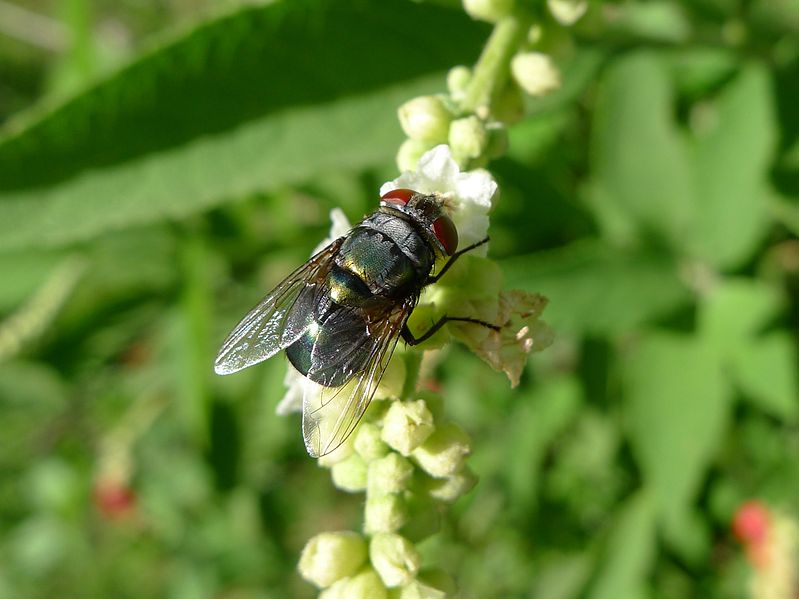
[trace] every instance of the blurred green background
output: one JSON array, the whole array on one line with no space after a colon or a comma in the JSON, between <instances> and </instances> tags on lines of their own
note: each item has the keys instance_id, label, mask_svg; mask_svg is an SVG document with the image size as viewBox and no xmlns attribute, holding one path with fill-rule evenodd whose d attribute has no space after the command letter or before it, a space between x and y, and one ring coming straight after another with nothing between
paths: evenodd
<instances>
[{"instance_id":1,"label":"blurred green background","mask_svg":"<svg viewBox=\"0 0 799 599\"><path fill-rule=\"evenodd\" d=\"M379 184L396 176L393 157L402 139L395 108L417 94L443 92L448 67L474 63L491 27L468 19L456 2L294 0L275 4L181 0L0 0L0 398L0 598L71 597L279 598L315 596L294 570L303 542L319 531L360 527L361 497L338 493L302 446L298 417L276 417L285 366L280 359L225 379L212 375L212 356L231 325L326 235L329 209L340 205L353 221L373 208ZM421 545L427 560L451 571L468 598L588 599L746 597L750 567L729 529L735 510L750 498L795 517L799 512L799 399L796 351L799 295L799 1L693 0L686 2L595 2L576 27L565 29L542 13L542 47L564 73L562 90L527 104L527 118L511 128L509 154L490 166L503 189L491 223L491 256L501 262L509 286L544 293L557 342L532 360L517 390L462 348L454 345L436 373L450 415L473 435L479 486L454 506L442 533Z\"/></svg>"}]
</instances>

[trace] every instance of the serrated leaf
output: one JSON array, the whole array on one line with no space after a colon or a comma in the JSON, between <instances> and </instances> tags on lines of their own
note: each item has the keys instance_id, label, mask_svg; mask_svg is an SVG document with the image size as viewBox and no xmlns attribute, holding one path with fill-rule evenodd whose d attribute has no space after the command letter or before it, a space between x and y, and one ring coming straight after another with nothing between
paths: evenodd
<instances>
[{"instance_id":1,"label":"serrated leaf","mask_svg":"<svg viewBox=\"0 0 799 599\"><path fill-rule=\"evenodd\" d=\"M590 599L612 599L637 597L641 588L645 586L655 555L656 542L655 513L654 505L649 494L642 490L628 500L621 510L610 537L606 551L606 559L602 560L602 566L592 592L588 595Z\"/></svg>"},{"instance_id":2,"label":"serrated leaf","mask_svg":"<svg viewBox=\"0 0 799 599\"><path fill-rule=\"evenodd\" d=\"M650 52L637 52L616 61L608 71L600 87L592 144L592 159L595 184L602 191L594 195L597 201L615 202L621 211L633 217L642 233L654 234L667 240L676 247L681 247L693 226L695 193L689 153L672 117L673 107L672 90L665 64L657 55Z\"/></svg>"},{"instance_id":3,"label":"serrated leaf","mask_svg":"<svg viewBox=\"0 0 799 599\"><path fill-rule=\"evenodd\" d=\"M665 333L649 333L629 350L630 355L623 367L623 377L629 433L633 451L647 485L653 491L661 523L667 525L682 518L694 499L717 449L727 425L732 405L732 393L722 367L722 361L715 347L699 338Z\"/></svg>"},{"instance_id":4,"label":"serrated leaf","mask_svg":"<svg viewBox=\"0 0 799 599\"><path fill-rule=\"evenodd\" d=\"M512 258L501 262L508 287L541 293L550 300L544 319L557 331L584 332L602 334L615 334L632 328L669 312L690 299L690 293L678 278L676 266L668 256L651 252L623 252L594 241L576 243L562 249Z\"/></svg>"},{"instance_id":5,"label":"serrated leaf","mask_svg":"<svg viewBox=\"0 0 799 599\"><path fill-rule=\"evenodd\" d=\"M63 244L134 224L181 217L253 192L324 176L324 171L361 169L390 162L402 138L395 114L398 104L415 95L443 88L443 70L454 64L473 61L484 39L486 27L472 22L461 11L397 0L345 3L328 0L296 0L240 8L231 14L210 21L142 57L107 80L52 111L30 115L13 126L0 140L0 249Z\"/></svg>"},{"instance_id":6,"label":"serrated leaf","mask_svg":"<svg viewBox=\"0 0 799 599\"><path fill-rule=\"evenodd\" d=\"M704 106L706 120L710 120L709 130L701 133L695 143L698 210L695 249L696 254L719 268L734 268L749 257L766 232L770 220L766 188L767 175L774 151L776 135L770 76L764 67L750 63L722 92L715 103Z\"/></svg>"}]
</instances>

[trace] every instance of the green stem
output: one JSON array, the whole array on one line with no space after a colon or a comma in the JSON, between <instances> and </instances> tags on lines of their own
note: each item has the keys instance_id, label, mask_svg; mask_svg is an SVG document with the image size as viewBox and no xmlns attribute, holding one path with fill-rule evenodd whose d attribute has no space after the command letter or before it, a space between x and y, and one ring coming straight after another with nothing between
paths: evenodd
<instances>
[{"instance_id":1,"label":"green stem","mask_svg":"<svg viewBox=\"0 0 799 599\"><path fill-rule=\"evenodd\" d=\"M510 69L510 61L523 41L531 24L531 19L517 14L506 17L497 23L475 66L473 76L461 105L464 112L476 112L484 108L490 108L494 99L502 89L509 75Z\"/></svg>"},{"instance_id":2,"label":"green stem","mask_svg":"<svg viewBox=\"0 0 799 599\"><path fill-rule=\"evenodd\" d=\"M407 400L412 397L416 390L420 374L423 351L409 351L405 354L406 370L406 375L401 395L401 399Z\"/></svg>"}]
</instances>

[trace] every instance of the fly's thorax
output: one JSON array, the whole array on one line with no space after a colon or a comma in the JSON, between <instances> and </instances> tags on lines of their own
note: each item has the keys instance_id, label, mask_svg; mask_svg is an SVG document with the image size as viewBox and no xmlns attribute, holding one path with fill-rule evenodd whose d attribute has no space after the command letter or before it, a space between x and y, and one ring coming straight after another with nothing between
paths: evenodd
<instances>
[{"instance_id":1,"label":"fly's thorax","mask_svg":"<svg viewBox=\"0 0 799 599\"><path fill-rule=\"evenodd\" d=\"M374 296L397 298L407 296L418 292L424 284L433 266L435 255L425 241L409 222L377 211L368 217L348 235L336 257L336 265L356 277L363 282Z\"/></svg>"}]
</instances>

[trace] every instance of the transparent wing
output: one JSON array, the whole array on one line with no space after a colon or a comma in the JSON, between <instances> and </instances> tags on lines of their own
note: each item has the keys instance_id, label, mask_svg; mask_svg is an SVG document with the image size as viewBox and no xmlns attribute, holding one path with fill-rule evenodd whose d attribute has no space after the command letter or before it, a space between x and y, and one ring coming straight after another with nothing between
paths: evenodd
<instances>
[{"instance_id":1,"label":"transparent wing","mask_svg":"<svg viewBox=\"0 0 799 599\"><path fill-rule=\"evenodd\" d=\"M324 279L333 264L333 260L345 238L339 238L315 255L285 279L239 322L224 342L215 360L214 369L217 374L230 374L265 360L294 342L306 331L313 321L314 308L324 290Z\"/></svg>"},{"instance_id":2,"label":"transparent wing","mask_svg":"<svg viewBox=\"0 0 799 599\"><path fill-rule=\"evenodd\" d=\"M342 371L352 376L345 384L338 386L325 386L306 380L303 401L303 436L308 453L313 457L319 457L333 451L341 445L353 431L366 410L390 361L402 328L416 303L416 298L411 298L403 304L372 320L367 325L367 334L358 337L351 335L342 335L343 339L352 338L354 342L340 345L334 353L323 347L319 349L329 355L322 355L314 348L312 363L318 366L316 371L309 373L309 378L323 381L327 374L339 376ZM325 326L335 330L337 323L328 321ZM340 321L343 325L348 319L343 317Z\"/></svg>"}]
</instances>

